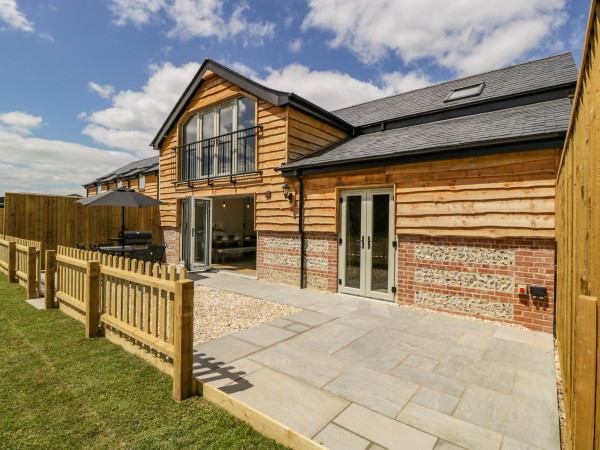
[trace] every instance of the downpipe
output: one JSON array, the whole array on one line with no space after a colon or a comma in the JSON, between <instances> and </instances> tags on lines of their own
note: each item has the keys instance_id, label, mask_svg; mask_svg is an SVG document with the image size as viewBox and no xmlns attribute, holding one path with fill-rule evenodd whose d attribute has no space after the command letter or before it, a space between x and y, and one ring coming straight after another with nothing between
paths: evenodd
<instances>
[{"instance_id":1,"label":"downpipe","mask_svg":"<svg viewBox=\"0 0 600 450\"><path fill-rule=\"evenodd\" d=\"M298 197L299 213L299 222L300 246L300 287L302 290L305 286L305 244L305 237L303 227L303 181L300 175L300 171L296 171L295 177L299 183L299 193Z\"/></svg>"}]
</instances>

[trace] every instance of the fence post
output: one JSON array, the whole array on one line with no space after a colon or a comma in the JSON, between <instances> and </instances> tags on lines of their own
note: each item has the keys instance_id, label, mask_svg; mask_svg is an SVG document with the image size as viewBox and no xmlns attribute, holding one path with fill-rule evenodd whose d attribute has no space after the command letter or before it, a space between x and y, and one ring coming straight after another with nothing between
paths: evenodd
<instances>
[{"instance_id":1,"label":"fence post","mask_svg":"<svg viewBox=\"0 0 600 450\"><path fill-rule=\"evenodd\" d=\"M594 448L594 434L596 394L597 318L597 301L596 297L580 295L576 301L575 356L575 394L574 448L579 449Z\"/></svg>"},{"instance_id":2,"label":"fence post","mask_svg":"<svg viewBox=\"0 0 600 450\"><path fill-rule=\"evenodd\" d=\"M9 282L13 282L13 283L17 281L16 274L16 244L13 240L8 243L8 276Z\"/></svg>"},{"instance_id":3,"label":"fence post","mask_svg":"<svg viewBox=\"0 0 600 450\"><path fill-rule=\"evenodd\" d=\"M192 375L193 355L193 310L194 282L191 280L183 280L175 282L174 319L174 347L173 370L173 398L179 402L193 395L193 379Z\"/></svg>"},{"instance_id":4,"label":"fence post","mask_svg":"<svg viewBox=\"0 0 600 450\"><path fill-rule=\"evenodd\" d=\"M86 338L96 337L98 335L99 323L99 311L100 289L100 265L98 261L88 261L86 274L85 293L86 314L85 319L85 330Z\"/></svg>"},{"instance_id":5,"label":"fence post","mask_svg":"<svg viewBox=\"0 0 600 450\"><path fill-rule=\"evenodd\" d=\"M35 298L37 293L36 274L36 247L32 246L28 246L26 254L27 256L27 281L26 285L27 297L28 299Z\"/></svg>"},{"instance_id":6,"label":"fence post","mask_svg":"<svg viewBox=\"0 0 600 450\"><path fill-rule=\"evenodd\" d=\"M54 295L56 291L55 286L56 258L56 251L52 250L46 250L45 255L46 266L45 273L45 309L49 309L54 307Z\"/></svg>"}]
</instances>

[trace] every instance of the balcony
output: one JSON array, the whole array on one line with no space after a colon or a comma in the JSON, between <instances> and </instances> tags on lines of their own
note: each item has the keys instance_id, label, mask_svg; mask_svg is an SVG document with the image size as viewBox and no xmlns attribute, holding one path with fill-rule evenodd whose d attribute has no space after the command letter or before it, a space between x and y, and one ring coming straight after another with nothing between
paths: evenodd
<instances>
[{"instance_id":1,"label":"balcony","mask_svg":"<svg viewBox=\"0 0 600 450\"><path fill-rule=\"evenodd\" d=\"M176 147L175 147L178 163L178 171L175 183L200 181L205 180L210 184L213 179L230 177L233 183L235 177L253 175L261 173L256 167L256 140L257 130L262 129L262 125L225 134Z\"/></svg>"}]
</instances>

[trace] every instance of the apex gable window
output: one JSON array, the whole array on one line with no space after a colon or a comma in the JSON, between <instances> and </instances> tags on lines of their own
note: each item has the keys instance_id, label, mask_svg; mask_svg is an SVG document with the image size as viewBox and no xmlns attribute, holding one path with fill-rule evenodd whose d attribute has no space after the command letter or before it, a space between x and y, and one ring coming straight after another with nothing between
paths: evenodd
<instances>
[{"instance_id":1,"label":"apex gable window","mask_svg":"<svg viewBox=\"0 0 600 450\"><path fill-rule=\"evenodd\" d=\"M214 177L224 175L234 175L248 173L255 171L255 131L256 125L255 120L256 102L244 96L236 99L199 112L188 118L182 126L182 139L180 149L181 173L180 180L191 180Z\"/></svg>"},{"instance_id":2,"label":"apex gable window","mask_svg":"<svg viewBox=\"0 0 600 450\"><path fill-rule=\"evenodd\" d=\"M451 91L447 98L446 97L445 102L462 99L465 98L472 97L480 95L483 90L485 83L479 83L479 84L457 89Z\"/></svg>"}]
</instances>

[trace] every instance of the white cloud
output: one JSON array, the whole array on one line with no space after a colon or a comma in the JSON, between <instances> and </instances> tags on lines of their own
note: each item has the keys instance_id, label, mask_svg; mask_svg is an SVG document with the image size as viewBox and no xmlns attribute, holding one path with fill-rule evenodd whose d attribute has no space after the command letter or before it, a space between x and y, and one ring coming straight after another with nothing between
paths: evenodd
<instances>
[{"instance_id":1,"label":"white cloud","mask_svg":"<svg viewBox=\"0 0 600 450\"><path fill-rule=\"evenodd\" d=\"M297 38L289 43L288 46L288 50L291 52L295 53L299 52L302 48L303 42L301 38Z\"/></svg>"},{"instance_id":2,"label":"white cloud","mask_svg":"<svg viewBox=\"0 0 600 450\"><path fill-rule=\"evenodd\" d=\"M264 38L274 36L275 24L269 21L261 22L249 21L244 14L251 7L245 2L238 3L228 19L224 11L224 0L113 0L110 7L115 17L114 23L122 26L132 22L137 27L151 22L161 20L163 16L175 23L167 35L170 37L185 40L199 37L202 38L215 37L219 39L240 36L244 38L244 45L262 45Z\"/></svg>"},{"instance_id":3,"label":"white cloud","mask_svg":"<svg viewBox=\"0 0 600 450\"><path fill-rule=\"evenodd\" d=\"M140 91L127 90L118 92L112 96L112 106L106 109L85 114L80 114L80 118L87 120L89 124L84 128L83 133L90 136L99 143L113 147L121 148L133 151L140 157L156 156L156 152L149 147L150 143L177 101L195 74L199 67L198 63L191 62L182 66L177 67L169 63L150 67L151 74L149 79Z\"/></svg>"},{"instance_id":4,"label":"white cloud","mask_svg":"<svg viewBox=\"0 0 600 450\"><path fill-rule=\"evenodd\" d=\"M19 9L16 0L0 0L0 19L10 26L11 28L27 32L34 32L34 24L28 20L24 14Z\"/></svg>"},{"instance_id":5,"label":"white cloud","mask_svg":"<svg viewBox=\"0 0 600 450\"><path fill-rule=\"evenodd\" d=\"M462 75L495 68L510 63L531 49L546 46L551 47L556 39L553 32L566 21L565 0L492 0L488 1L472 0L420 0L416 1L396 0L309 0L309 12L303 23L303 30L313 27L333 32L334 36L329 45L335 48L344 47L355 53L363 63L373 63L383 60L392 52L397 54L407 63L423 58L430 58Z\"/></svg>"},{"instance_id":6,"label":"white cloud","mask_svg":"<svg viewBox=\"0 0 600 450\"><path fill-rule=\"evenodd\" d=\"M97 93L102 97L106 99L110 98L113 95L114 91L114 87L110 85L100 85L96 83L92 82L89 82L88 85L90 89Z\"/></svg>"},{"instance_id":7,"label":"white cloud","mask_svg":"<svg viewBox=\"0 0 600 450\"><path fill-rule=\"evenodd\" d=\"M36 116L20 111L13 111L15 112L1 113L0 116L0 122L4 125L4 129L18 134L23 136L31 134L31 130L40 127L43 121L42 117Z\"/></svg>"},{"instance_id":8,"label":"white cloud","mask_svg":"<svg viewBox=\"0 0 600 450\"><path fill-rule=\"evenodd\" d=\"M7 192L42 192L60 194L83 193L82 185L116 168L133 161L134 157L127 153L115 151L107 151L70 142L42 139L23 135L15 127L30 129L35 128L42 123L42 118L19 112L9 112L0 114L0 185L0 196Z\"/></svg>"},{"instance_id":9,"label":"white cloud","mask_svg":"<svg viewBox=\"0 0 600 450\"><path fill-rule=\"evenodd\" d=\"M306 66L299 64L292 64L279 70L268 68L269 74L262 82L272 88L288 92L293 92L328 110L333 110L414 89L425 86L431 82L423 73L412 72L404 75L398 72L387 74L382 76L379 84L363 81L337 71L313 71Z\"/></svg>"}]
</instances>

